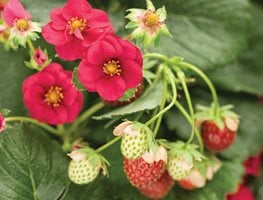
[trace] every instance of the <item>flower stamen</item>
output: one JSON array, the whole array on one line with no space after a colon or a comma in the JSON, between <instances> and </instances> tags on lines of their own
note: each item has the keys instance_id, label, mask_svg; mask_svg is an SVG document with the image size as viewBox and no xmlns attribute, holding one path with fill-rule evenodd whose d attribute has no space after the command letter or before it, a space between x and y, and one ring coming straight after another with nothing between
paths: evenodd
<instances>
[{"instance_id":1,"label":"flower stamen","mask_svg":"<svg viewBox=\"0 0 263 200\"><path fill-rule=\"evenodd\" d=\"M106 74L111 76L116 75L120 75L121 70L120 67L121 69L120 62L117 60L111 60L103 64L103 72Z\"/></svg>"},{"instance_id":2,"label":"flower stamen","mask_svg":"<svg viewBox=\"0 0 263 200\"><path fill-rule=\"evenodd\" d=\"M16 26L17 30L21 31L19 32L24 32L28 30L30 27L28 20L24 19L15 19L14 24Z\"/></svg>"},{"instance_id":3,"label":"flower stamen","mask_svg":"<svg viewBox=\"0 0 263 200\"><path fill-rule=\"evenodd\" d=\"M82 18L82 19L77 18L79 17L73 17L72 19L67 22L70 29L70 34L73 34L76 30L80 30L81 32L85 30L87 26L87 20Z\"/></svg>"},{"instance_id":4,"label":"flower stamen","mask_svg":"<svg viewBox=\"0 0 263 200\"><path fill-rule=\"evenodd\" d=\"M59 106L61 101L62 101L63 98L64 100L64 96L62 92L62 88L57 86L55 86L50 87L49 91L45 94L45 98L44 102L46 102L48 106L52 105L53 107L57 107Z\"/></svg>"},{"instance_id":5,"label":"flower stamen","mask_svg":"<svg viewBox=\"0 0 263 200\"><path fill-rule=\"evenodd\" d=\"M159 20L160 22L159 15L154 11L148 10L145 14L143 18L143 23L144 21L145 26L151 27L159 25Z\"/></svg>"}]
</instances>

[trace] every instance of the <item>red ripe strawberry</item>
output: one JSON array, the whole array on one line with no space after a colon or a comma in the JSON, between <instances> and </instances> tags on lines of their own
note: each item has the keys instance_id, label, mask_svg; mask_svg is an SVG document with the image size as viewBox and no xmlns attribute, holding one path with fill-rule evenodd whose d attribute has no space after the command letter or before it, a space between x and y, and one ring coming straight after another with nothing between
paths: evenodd
<instances>
[{"instance_id":1,"label":"red ripe strawberry","mask_svg":"<svg viewBox=\"0 0 263 200\"><path fill-rule=\"evenodd\" d=\"M161 199L165 197L173 186L175 182L174 181L169 175L167 171L165 171L162 175L157 181L150 185L143 188L139 188L140 192L147 197L151 199L158 200L156 199Z\"/></svg>"},{"instance_id":2,"label":"red ripe strawberry","mask_svg":"<svg viewBox=\"0 0 263 200\"><path fill-rule=\"evenodd\" d=\"M236 134L236 131L233 131L229 129L226 125L221 129L212 121L211 121L207 120L209 121L204 121L201 126L202 137L205 145L207 148L213 151L220 151L224 150L230 146L233 142L235 138Z\"/></svg>"},{"instance_id":3,"label":"red ripe strawberry","mask_svg":"<svg viewBox=\"0 0 263 200\"><path fill-rule=\"evenodd\" d=\"M178 182L181 187L187 190L191 190L196 189L196 186L189 180L181 179L183 180L181 180Z\"/></svg>"},{"instance_id":4,"label":"red ripe strawberry","mask_svg":"<svg viewBox=\"0 0 263 200\"><path fill-rule=\"evenodd\" d=\"M157 161L158 162L154 161L153 163L148 163L141 157L134 160L124 158L124 170L126 174L127 177L133 186L140 188L143 188L147 186L152 184L158 180L164 172L165 170L165 161L161 160Z\"/></svg>"},{"instance_id":5,"label":"red ripe strawberry","mask_svg":"<svg viewBox=\"0 0 263 200\"><path fill-rule=\"evenodd\" d=\"M183 188L188 190L192 190L197 188L201 188L205 186L206 180L206 179L205 175L202 175L198 170L194 169L193 169L188 176L187 176L179 181L178 184Z\"/></svg>"}]
</instances>

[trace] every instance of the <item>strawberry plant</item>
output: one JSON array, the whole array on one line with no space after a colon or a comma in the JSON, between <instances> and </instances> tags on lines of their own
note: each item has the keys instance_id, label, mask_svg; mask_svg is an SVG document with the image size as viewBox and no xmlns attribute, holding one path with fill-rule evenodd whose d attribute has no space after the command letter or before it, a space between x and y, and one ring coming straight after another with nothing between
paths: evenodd
<instances>
[{"instance_id":1,"label":"strawberry plant","mask_svg":"<svg viewBox=\"0 0 263 200\"><path fill-rule=\"evenodd\" d=\"M132 1L102 0L0 0L0 195L0 199L42 200L107 199L133 200L154 199L222 200L261 199L262 193L261 153L263 149L262 121L263 115L262 90L263 70L263 29L261 25L263 18L263 3L257 0L187 0L136 0Z\"/></svg>"}]
</instances>

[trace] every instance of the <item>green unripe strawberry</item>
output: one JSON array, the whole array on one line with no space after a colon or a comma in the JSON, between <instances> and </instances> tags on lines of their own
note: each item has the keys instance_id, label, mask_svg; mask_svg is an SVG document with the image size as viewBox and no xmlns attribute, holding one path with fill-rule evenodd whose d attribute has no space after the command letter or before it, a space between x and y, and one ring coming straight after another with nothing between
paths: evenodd
<instances>
[{"instance_id":1,"label":"green unripe strawberry","mask_svg":"<svg viewBox=\"0 0 263 200\"><path fill-rule=\"evenodd\" d=\"M193 169L193 164L188 162L182 157L175 155L170 157L169 156L167 167L168 172L171 177L175 180L180 180L184 178L189 174L190 174L192 167Z\"/></svg>"},{"instance_id":2,"label":"green unripe strawberry","mask_svg":"<svg viewBox=\"0 0 263 200\"><path fill-rule=\"evenodd\" d=\"M89 161L91 160L87 158L79 161L72 160L69 165L68 172L69 177L71 181L77 184L86 184L92 182L98 175L100 171L100 167L99 166L95 166Z\"/></svg>"},{"instance_id":3,"label":"green unripe strawberry","mask_svg":"<svg viewBox=\"0 0 263 200\"><path fill-rule=\"evenodd\" d=\"M146 152L148 147L147 142L147 135L143 132L138 132L138 134L136 135L127 135L123 136L121 143L121 151L124 157L128 158L129 159L135 159L143 155L144 152Z\"/></svg>"},{"instance_id":4,"label":"green unripe strawberry","mask_svg":"<svg viewBox=\"0 0 263 200\"><path fill-rule=\"evenodd\" d=\"M182 179L189 175L194 165L194 161L200 161L205 158L203 155L196 150L197 146L193 144L185 144L184 142L178 141L178 142L167 144L171 147L168 153L168 157L167 170L169 174L173 179L177 181Z\"/></svg>"},{"instance_id":5,"label":"green unripe strawberry","mask_svg":"<svg viewBox=\"0 0 263 200\"><path fill-rule=\"evenodd\" d=\"M86 184L91 182L97 177L101 170L102 168L102 171L103 175L107 175L107 165L109 165L108 161L94 150L87 146L74 150L70 153L67 155L72 159L70 162L68 170L68 173L70 180L76 184Z\"/></svg>"},{"instance_id":6,"label":"green unripe strawberry","mask_svg":"<svg viewBox=\"0 0 263 200\"><path fill-rule=\"evenodd\" d=\"M116 136L122 136L121 147L121 151L124 157L128 159L136 159L142 156L149 148L149 143L150 139L152 142L151 136L152 134L145 125L138 122L125 121L117 126L112 133Z\"/></svg>"}]
</instances>

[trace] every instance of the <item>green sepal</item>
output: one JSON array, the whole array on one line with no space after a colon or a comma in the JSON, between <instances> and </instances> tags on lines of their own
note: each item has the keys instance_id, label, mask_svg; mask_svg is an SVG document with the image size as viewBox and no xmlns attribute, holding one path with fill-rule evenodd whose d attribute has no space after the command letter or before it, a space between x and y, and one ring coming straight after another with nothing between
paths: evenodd
<instances>
[{"instance_id":1,"label":"green sepal","mask_svg":"<svg viewBox=\"0 0 263 200\"><path fill-rule=\"evenodd\" d=\"M84 85L79 81L78 76L78 67L75 67L73 71L72 78L72 82L75 88L80 91L85 91L86 89Z\"/></svg>"},{"instance_id":2,"label":"green sepal","mask_svg":"<svg viewBox=\"0 0 263 200\"><path fill-rule=\"evenodd\" d=\"M165 6L162 7L158 9L157 10L156 12L159 16L161 20L165 20L167 16L167 14Z\"/></svg>"},{"instance_id":3,"label":"green sepal","mask_svg":"<svg viewBox=\"0 0 263 200\"><path fill-rule=\"evenodd\" d=\"M133 21L129 22L125 27L127 29L133 29L138 27L138 23L137 23Z\"/></svg>"},{"instance_id":4,"label":"green sepal","mask_svg":"<svg viewBox=\"0 0 263 200\"><path fill-rule=\"evenodd\" d=\"M107 167L108 166L110 165L109 161L100 154L98 153L93 149L88 146L86 146L84 147L76 150L74 151L79 151L86 154L86 159L88 159L93 167L95 168L99 166L99 167L103 169L104 174L108 176L108 172Z\"/></svg>"},{"instance_id":5,"label":"green sepal","mask_svg":"<svg viewBox=\"0 0 263 200\"><path fill-rule=\"evenodd\" d=\"M217 113L214 113L214 104L212 103L209 107L201 105L197 105L196 108L197 111L195 115L196 120L206 121L210 120L214 122L220 129L223 129L225 125L224 119L227 117L234 118L238 119L239 117L237 114L230 110L234 108L234 106L232 105L226 105L219 107Z\"/></svg>"},{"instance_id":6,"label":"green sepal","mask_svg":"<svg viewBox=\"0 0 263 200\"><path fill-rule=\"evenodd\" d=\"M124 102L122 101L128 101L132 98L136 96L135 95L137 90L137 88L132 88L128 90L124 93L124 94L118 101Z\"/></svg>"},{"instance_id":7,"label":"green sepal","mask_svg":"<svg viewBox=\"0 0 263 200\"><path fill-rule=\"evenodd\" d=\"M1 109L0 112L4 117L7 117L8 115L11 111L12 110L6 109Z\"/></svg>"},{"instance_id":8,"label":"green sepal","mask_svg":"<svg viewBox=\"0 0 263 200\"><path fill-rule=\"evenodd\" d=\"M187 144L181 141L177 141L169 144L165 144L168 146L169 152L167 153L171 156L175 156L173 155L179 156L183 156L191 165L195 159L195 161L200 161L204 159L206 159L206 157L197 150L198 146L194 144Z\"/></svg>"},{"instance_id":9,"label":"green sepal","mask_svg":"<svg viewBox=\"0 0 263 200\"><path fill-rule=\"evenodd\" d=\"M127 9L127 13L128 12L130 13L126 15L125 18L130 19L128 20L133 21L137 23L138 25L137 19L138 15L142 14L140 13L144 13L147 11L143 9L131 8L132 9Z\"/></svg>"},{"instance_id":10,"label":"green sepal","mask_svg":"<svg viewBox=\"0 0 263 200\"><path fill-rule=\"evenodd\" d=\"M155 7L152 2L151 0L146 0L147 10L150 10L155 11Z\"/></svg>"}]
</instances>

